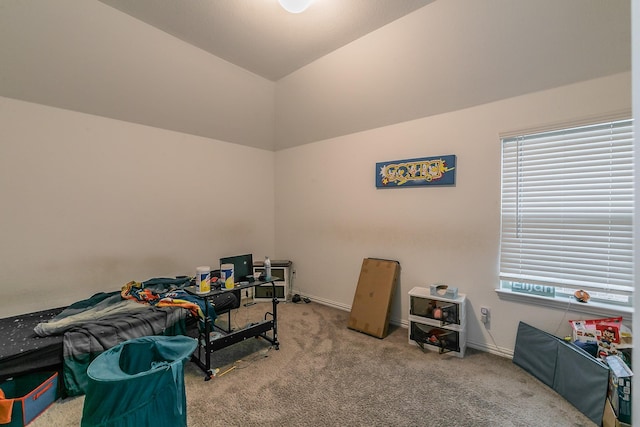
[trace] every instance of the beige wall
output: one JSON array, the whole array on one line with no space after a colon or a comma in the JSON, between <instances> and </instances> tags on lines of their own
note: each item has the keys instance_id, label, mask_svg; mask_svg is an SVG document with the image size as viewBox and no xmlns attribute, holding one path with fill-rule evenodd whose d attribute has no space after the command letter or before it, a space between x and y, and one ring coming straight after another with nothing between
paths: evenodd
<instances>
[{"instance_id":1,"label":"beige wall","mask_svg":"<svg viewBox=\"0 0 640 427\"><path fill-rule=\"evenodd\" d=\"M640 68L640 2L636 1L632 3L631 19L634 24L632 26L632 69L636 71L632 74L633 104L635 143L635 150L634 152L636 160L640 158L640 139L638 136L638 123L640 123L640 74L638 71ZM638 268L640 257L640 252L636 242L635 258L636 266L635 271L636 283L640 283L640 268ZM635 207L635 216L636 220L635 224L640 224L640 202L636 190ZM632 411L636 414L640 414L640 400L637 393L633 401L633 406ZM640 366L640 352L636 351L633 353L632 366ZM633 321L632 329L636 331L640 331L640 316L634 316ZM634 297L634 308L640 307L640 292L635 292ZM640 173L636 173L635 179L636 189L640 188ZM640 236L640 227L635 226L635 240L637 243Z\"/></svg>"},{"instance_id":2,"label":"beige wall","mask_svg":"<svg viewBox=\"0 0 640 427\"><path fill-rule=\"evenodd\" d=\"M589 2L589 8L575 8L582 0L564 3L559 14L555 0L531 3L524 19L512 16L506 0L488 0L480 5L463 0L438 1L358 40L273 84L95 1L28 2L7 0L0 18L0 57L9 59L1 70L0 101L0 260L0 317L71 303L94 292L116 289L124 282L164 275L191 274L198 264L215 264L220 256L251 252L257 257L290 258L296 263L296 291L349 310L363 257L397 258L402 264L401 284L391 314L395 322L407 320L407 290L436 281L449 282L470 296L469 342L480 348L512 350L517 320L526 320L551 332L568 328L562 312L501 301L496 297L499 226L500 162L499 133L630 108L630 76L627 58L628 1ZM458 155L457 187L375 190L375 162L441 154ZM507 53L494 51L505 32L535 31L538 14L548 15L542 42L521 46L519 37ZM493 308L492 337L477 322L480 304ZM581 12L580 32L567 31L565 15ZM165 126L193 132L215 132L216 140L164 130ZM75 112L77 105L91 105L96 116ZM606 53L595 64L585 58L604 49ZM447 72L444 63L460 64L453 74ZM480 68L470 66L472 58L484 60ZM497 14L506 26L489 24ZM106 118L125 118L151 127ZM270 149L308 143L273 153ZM558 88L514 97L549 86ZM498 67L506 56L509 68Z\"/></svg>"},{"instance_id":3,"label":"beige wall","mask_svg":"<svg viewBox=\"0 0 640 427\"><path fill-rule=\"evenodd\" d=\"M198 265L216 266L220 257L254 252L258 257L274 253L273 152L0 97L0 241L0 291L3 296L0 305L0 317L69 304L97 292L117 290L127 281L181 275L193 275Z\"/></svg>"},{"instance_id":4,"label":"beige wall","mask_svg":"<svg viewBox=\"0 0 640 427\"><path fill-rule=\"evenodd\" d=\"M413 287L442 282L455 286L469 297L469 342L476 347L512 351L518 321L523 320L551 332L568 333L568 325L564 312L499 300L494 290L498 285L498 258L500 227L500 133L630 109L630 72L608 77L363 132L280 151L276 154L276 244L278 256L294 258L296 265L296 287L298 291L330 304L347 309L351 306L363 257L375 257L399 260L402 268L401 285L396 294L391 317L395 322L406 321L408 312L408 291ZM457 155L456 187L375 189L375 162L449 154ZM493 312L491 330L495 343L479 322L480 305L491 307Z\"/></svg>"},{"instance_id":5,"label":"beige wall","mask_svg":"<svg viewBox=\"0 0 640 427\"><path fill-rule=\"evenodd\" d=\"M438 114L630 70L630 38L629 1L540 0L530 1L496 0L444 0L434 2L317 60L276 82L276 147L281 149Z\"/></svg>"},{"instance_id":6,"label":"beige wall","mask_svg":"<svg viewBox=\"0 0 640 427\"><path fill-rule=\"evenodd\" d=\"M274 149L274 83L199 49L96 0L58 0L54 1L28 0L2 0L0 7L0 56L3 60L0 69L0 96L17 99L188 133L270 150Z\"/></svg>"},{"instance_id":7,"label":"beige wall","mask_svg":"<svg viewBox=\"0 0 640 427\"><path fill-rule=\"evenodd\" d=\"M398 259L402 266L401 282L392 309L393 322L407 322L407 292L413 287L440 281L456 286L469 297L469 345L507 354L513 349L516 325L520 319L557 334L568 333L566 319L583 315L503 301L496 297L500 183L500 133L624 110L630 107L630 72L319 142L276 153L0 97L0 213L0 288L4 295L0 313L5 316L67 304L100 291L116 290L127 281L192 273L199 264L215 264L220 256L249 252L260 258L266 254L295 261L295 290L323 302L349 311L363 257ZM445 154L458 155L456 187L376 190L374 164L379 161ZM478 309L481 305L493 308L491 335L480 326Z\"/></svg>"}]
</instances>

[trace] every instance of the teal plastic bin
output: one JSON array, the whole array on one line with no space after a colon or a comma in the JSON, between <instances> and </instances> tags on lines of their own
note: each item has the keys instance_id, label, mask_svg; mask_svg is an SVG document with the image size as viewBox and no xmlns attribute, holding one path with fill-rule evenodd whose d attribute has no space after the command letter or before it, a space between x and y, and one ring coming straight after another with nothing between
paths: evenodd
<instances>
[{"instance_id":1,"label":"teal plastic bin","mask_svg":"<svg viewBox=\"0 0 640 427\"><path fill-rule=\"evenodd\" d=\"M88 385L84 403L81 427L98 426L120 427L131 426L178 427L187 425L186 396L184 382L184 362L189 359L198 344L195 339L183 336L152 336L138 338L123 342L99 355L87 368Z\"/></svg>"},{"instance_id":2,"label":"teal plastic bin","mask_svg":"<svg viewBox=\"0 0 640 427\"><path fill-rule=\"evenodd\" d=\"M10 379L0 384L0 388L3 392L4 398L0 398L0 402L4 405L11 406L11 416L9 421L4 419L10 415L7 411L7 407L0 408L0 427L22 427L27 425L52 404L58 398L58 372L36 372Z\"/></svg>"}]
</instances>

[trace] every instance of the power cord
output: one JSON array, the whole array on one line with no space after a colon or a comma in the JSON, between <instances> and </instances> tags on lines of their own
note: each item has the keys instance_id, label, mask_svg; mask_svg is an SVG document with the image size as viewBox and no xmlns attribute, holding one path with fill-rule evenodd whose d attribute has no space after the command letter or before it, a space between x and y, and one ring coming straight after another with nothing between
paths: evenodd
<instances>
[{"instance_id":1,"label":"power cord","mask_svg":"<svg viewBox=\"0 0 640 427\"><path fill-rule=\"evenodd\" d=\"M249 293L249 289L246 289L245 291L245 295L246 301L243 305L246 307L252 306L252 305L256 304L255 301L250 301Z\"/></svg>"},{"instance_id":2,"label":"power cord","mask_svg":"<svg viewBox=\"0 0 640 427\"><path fill-rule=\"evenodd\" d=\"M237 361L236 360L236 364L243 362L247 363L246 364L245 366L241 367L239 365L238 369L243 369L247 367L251 364L255 362L260 359L268 357L268 354L273 347L274 346L270 346L265 349L258 352L247 360L241 359Z\"/></svg>"},{"instance_id":3,"label":"power cord","mask_svg":"<svg viewBox=\"0 0 640 427\"><path fill-rule=\"evenodd\" d=\"M485 329L489 335L493 343L495 349L499 354L504 356L506 357L510 357L510 355L505 352L504 353L498 345L495 339L488 328L485 328Z\"/></svg>"},{"instance_id":4,"label":"power cord","mask_svg":"<svg viewBox=\"0 0 640 427\"><path fill-rule=\"evenodd\" d=\"M569 298L567 306L559 323L553 335L557 336L560 329L566 318L567 314L569 310L572 305L572 300L570 299ZM510 356L508 354L504 352L499 348L495 339L488 328L485 328L490 337L497 352L506 356Z\"/></svg>"},{"instance_id":5,"label":"power cord","mask_svg":"<svg viewBox=\"0 0 640 427\"><path fill-rule=\"evenodd\" d=\"M554 330L554 335L557 336L562 324L563 324L566 318L567 314L569 310L572 305L572 301L571 298L569 298L567 306L559 323L555 331Z\"/></svg>"},{"instance_id":6,"label":"power cord","mask_svg":"<svg viewBox=\"0 0 640 427\"><path fill-rule=\"evenodd\" d=\"M231 366L227 365L221 368L216 368L212 370L214 377L221 377L234 370L244 369L248 367L257 360L268 357L268 353L274 346L270 346L265 349L260 351L255 355L247 360L243 359L240 359L234 362ZM225 371L220 372L223 368ZM244 366L240 365L244 363Z\"/></svg>"}]
</instances>

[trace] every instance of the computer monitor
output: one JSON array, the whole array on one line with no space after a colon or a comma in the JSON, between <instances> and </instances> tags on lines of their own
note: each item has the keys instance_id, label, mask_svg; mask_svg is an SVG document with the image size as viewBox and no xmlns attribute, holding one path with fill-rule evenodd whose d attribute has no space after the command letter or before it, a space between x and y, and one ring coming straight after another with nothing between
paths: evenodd
<instances>
[{"instance_id":1,"label":"computer monitor","mask_svg":"<svg viewBox=\"0 0 640 427\"><path fill-rule=\"evenodd\" d=\"M225 264L234 264L234 280L236 283L244 281L248 281L248 276L253 274L253 263L252 254L247 254L243 255L240 255L228 257L220 258L220 265Z\"/></svg>"}]
</instances>

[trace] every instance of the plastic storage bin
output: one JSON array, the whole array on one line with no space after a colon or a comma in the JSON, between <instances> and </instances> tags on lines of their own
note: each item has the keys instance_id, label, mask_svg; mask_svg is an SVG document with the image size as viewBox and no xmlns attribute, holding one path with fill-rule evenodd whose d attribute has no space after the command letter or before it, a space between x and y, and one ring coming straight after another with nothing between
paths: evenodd
<instances>
[{"instance_id":1,"label":"plastic storage bin","mask_svg":"<svg viewBox=\"0 0 640 427\"><path fill-rule=\"evenodd\" d=\"M19 376L8 380L0 385L5 398L0 398L0 427L20 427L25 426L38 416L56 400L58 396L58 372L40 372Z\"/></svg>"}]
</instances>

